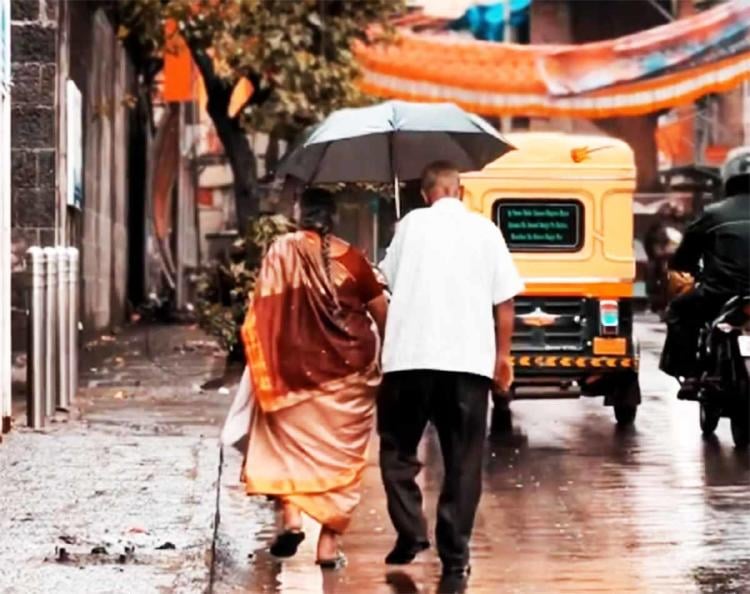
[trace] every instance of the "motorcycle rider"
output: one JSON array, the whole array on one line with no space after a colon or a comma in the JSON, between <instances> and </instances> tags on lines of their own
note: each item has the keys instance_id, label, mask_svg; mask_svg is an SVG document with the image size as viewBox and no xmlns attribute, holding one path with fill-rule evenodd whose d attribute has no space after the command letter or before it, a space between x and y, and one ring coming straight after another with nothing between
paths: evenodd
<instances>
[{"instance_id":1,"label":"motorcycle rider","mask_svg":"<svg viewBox=\"0 0 750 594\"><path fill-rule=\"evenodd\" d=\"M725 198L721 201L706 207L702 215L689 225L670 263L670 270L689 273L700 281L695 287L672 300L667 311L667 336L660 363L661 371L678 378L692 378L697 370L697 356L698 338L701 327L718 315L723 305L733 296L750 294L750 146L743 146L730 151L722 167L722 176ZM690 382L685 382L680 395L684 396L691 391Z\"/></svg>"}]
</instances>

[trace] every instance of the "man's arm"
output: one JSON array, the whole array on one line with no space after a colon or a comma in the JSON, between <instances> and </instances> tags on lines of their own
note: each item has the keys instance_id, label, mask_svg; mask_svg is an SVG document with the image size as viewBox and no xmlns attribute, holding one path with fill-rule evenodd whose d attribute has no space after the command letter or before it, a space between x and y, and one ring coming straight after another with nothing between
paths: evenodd
<instances>
[{"instance_id":1,"label":"man's arm","mask_svg":"<svg viewBox=\"0 0 750 594\"><path fill-rule=\"evenodd\" d=\"M496 359L494 376L495 390L506 394L513 382L513 369L510 356L515 314L514 307L514 297L524 290L524 284L501 233L496 229L495 250L495 266L493 282L493 294L496 347Z\"/></svg>"},{"instance_id":2,"label":"man's arm","mask_svg":"<svg viewBox=\"0 0 750 594\"><path fill-rule=\"evenodd\" d=\"M388 304L385 294L384 293L372 300L367 305L367 309L374 320L378 329L380 335L381 341L384 339L387 318Z\"/></svg>"},{"instance_id":3,"label":"man's arm","mask_svg":"<svg viewBox=\"0 0 750 594\"><path fill-rule=\"evenodd\" d=\"M407 215L396 224L395 232L385 256L378 266L378 268L384 275L391 293L392 293L395 287L401 253L409 219L409 215Z\"/></svg>"},{"instance_id":4,"label":"man's arm","mask_svg":"<svg viewBox=\"0 0 750 594\"><path fill-rule=\"evenodd\" d=\"M510 299L494 306L495 329L497 354L500 357L506 358L510 356L512 335L514 324L514 300Z\"/></svg>"},{"instance_id":5,"label":"man's arm","mask_svg":"<svg viewBox=\"0 0 750 594\"><path fill-rule=\"evenodd\" d=\"M497 352L493 377L494 391L507 395L514 380L514 373L511 358L511 346L514 323L514 302L512 298L494 306L496 348Z\"/></svg>"}]
</instances>

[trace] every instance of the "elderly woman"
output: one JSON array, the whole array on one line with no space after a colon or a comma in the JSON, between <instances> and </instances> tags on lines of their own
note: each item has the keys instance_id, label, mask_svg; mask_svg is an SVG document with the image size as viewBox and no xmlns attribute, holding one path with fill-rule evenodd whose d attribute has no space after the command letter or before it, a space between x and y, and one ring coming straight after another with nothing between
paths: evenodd
<instances>
[{"instance_id":1,"label":"elderly woman","mask_svg":"<svg viewBox=\"0 0 750 594\"><path fill-rule=\"evenodd\" d=\"M270 548L276 557L291 557L303 539L301 511L322 524L317 550L317 563L325 568L339 568L345 561L337 540L347 527L360 498L360 486L373 425L376 386L380 382L379 348L388 306L382 289L364 255L332 233L335 205L331 194L321 189L307 189L299 202L299 231L280 236L270 248L261 265L252 302L242 330L255 401L244 468L246 493L271 495L281 502L283 527Z\"/></svg>"}]
</instances>

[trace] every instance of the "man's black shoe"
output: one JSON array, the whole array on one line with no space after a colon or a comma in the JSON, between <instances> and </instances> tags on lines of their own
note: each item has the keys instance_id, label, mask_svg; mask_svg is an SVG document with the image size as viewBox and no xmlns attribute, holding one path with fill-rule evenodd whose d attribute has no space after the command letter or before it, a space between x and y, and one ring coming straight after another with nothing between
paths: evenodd
<instances>
[{"instance_id":1,"label":"man's black shoe","mask_svg":"<svg viewBox=\"0 0 750 594\"><path fill-rule=\"evenodd\" d=\"M413 561L417 554L429 548L429 543L426 541L415 542L406 544L401 541L397 540L396 544L389 554L385 557L385 563L389 565L403 565L411 563Z\"/></svg>"},{"instance_id":2,"label":"man's black shoe","mask_svg":"<svg viewBox=\"0 0 750 594\"><path fill-rule=\"evenodd\" d=\"M464 594L471 569L470 565L465 566L444 566L443 571L438 586L437 594Z\"/></svg>"},{"instance_id":3,"label":"man's black shoe","mask_svg":"<svg viewBox=\"0 0 750 594\"><path fill-rule=\"evenodd\" d=\"M442 571L442 577L462 577L466 578L470 575L471 571L471 565L467 564L465 565L444 565Z\"/></svg>"},{"instance_id":4,"label":"man's black shoe","mask_svg":"<svg viewBox=\"0 0 750 594\"><path fill-rule=\"evenodd\" d=\"M683 382L677 394L677 398L680 400L699 400L699 393L700 387L697 379L691 378Z\"/></svg>"}]
</instances>

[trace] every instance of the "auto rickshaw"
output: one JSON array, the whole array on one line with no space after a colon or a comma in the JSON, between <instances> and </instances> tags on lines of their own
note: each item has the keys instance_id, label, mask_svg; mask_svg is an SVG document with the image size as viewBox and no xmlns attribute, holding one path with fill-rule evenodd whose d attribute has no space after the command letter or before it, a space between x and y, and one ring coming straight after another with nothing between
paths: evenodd
<instances>
[{"instance_id":1,"label":"auto rickshaw","mask_svg":"<svg viewBox=\"0 0 750 594\"><path fill-rule=\"evenodd\" d=\"M465 204L498 224L527 287L515 301L515 322L512 348L515 370L512 398L572 398L603 395L605 404L613 407L617 424L633 424L641 397L638 380L639 350L633 335L633 290L635 275L632 202L636 179L633 151L625 142L607 137L527 132L506 135L516 149L477 172L462 175Z\"/></svg>"}]
</instances>

